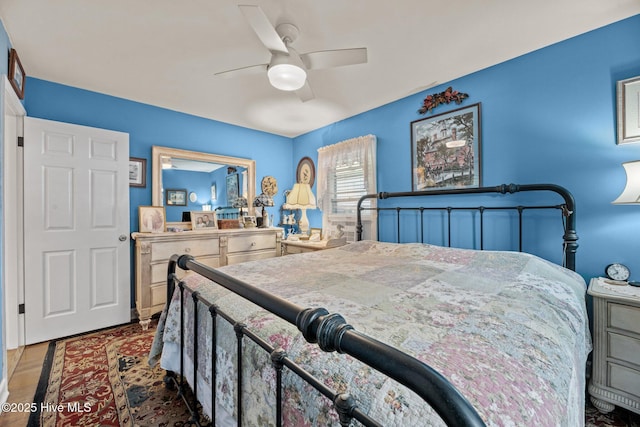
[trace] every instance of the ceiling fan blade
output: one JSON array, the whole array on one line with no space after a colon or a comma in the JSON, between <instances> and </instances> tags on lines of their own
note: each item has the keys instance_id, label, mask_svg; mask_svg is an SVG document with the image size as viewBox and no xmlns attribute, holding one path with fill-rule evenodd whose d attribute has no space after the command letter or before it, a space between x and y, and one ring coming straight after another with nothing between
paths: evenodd
<instances>
[{"instance_id":1,"label":"ceiling fan blade","mask_svg":"<svg viewBox=\"0 0 640 427\"><path fill-rule=\"evenodd\" d=\"M300 55L301 58L307 69L318 69L335 67L358 64L367 62L367 48L353 48L351 49L328 50L305 53Z\"/></svg>"},{"instance_id":2,"label":"ceiling fan blade","mask_svg":"<svg viewBox=\"0 0 640 427\"><path fill-rule=\"evenodd\" d=\"M306 80L304 86L296 91L297 96L301 99L302 102L306 102L315 98L314 94L308 82L308 80Z\"/></svg>"},{"instance_id":3,"label":"ceiling fan blade","mask_svg":"<svg viewBox=\"0 0 640 427\"><path fill-rule=\"evenodd\" d=\"M271 51L276 51L285 53L289 53L285 44L261 8L255 5L238 5L239 8L258 37L265 46Z\"/></svg>"},{"instance_id":4,"label":"ceiling fan blade","mask_svg":"<svg viewBox=\"0 0 640 427\"><path fill-rule=\"evenodd\" d=\"M231 78L246 75L262 73L266 72L268 64L262 64L260 65L256 65L244 67L216 73L213 75L223 78Z\"/></svg>"}]
</instances>

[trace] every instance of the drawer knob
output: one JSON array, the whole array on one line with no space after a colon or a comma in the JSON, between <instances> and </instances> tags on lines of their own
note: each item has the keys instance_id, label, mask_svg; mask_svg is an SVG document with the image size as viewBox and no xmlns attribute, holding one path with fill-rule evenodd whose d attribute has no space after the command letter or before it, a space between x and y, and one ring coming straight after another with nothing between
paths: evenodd
<instances>
[{"instance_id":1,"label":"drawer knob","mask_svg":"<svg viewBox=\"0 0 640 427\"><path fill-rule=\"evenodd\" d=\"M191 249L188 247L186 248L185 249L184 251L187 253L190 253Z\"/></svg>"},{"instance_id":2,"label":"drawer knob","mask_svg":"<svg viewBox=\"0 0 640 427\"><path fill-rule=\"evenodd\" d=\"M256 246L256 242L254 241L255 242L251 242L251 246L254 247L252 246Z\"/></svg>"}]
</instances>

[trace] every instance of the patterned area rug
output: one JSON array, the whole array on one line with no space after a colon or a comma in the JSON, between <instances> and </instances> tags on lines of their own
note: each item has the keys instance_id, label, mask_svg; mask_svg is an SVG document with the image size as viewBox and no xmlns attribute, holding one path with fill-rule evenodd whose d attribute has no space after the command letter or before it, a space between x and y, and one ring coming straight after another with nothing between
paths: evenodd
<instances>
[{"instance_id":1,"label":"patterned area rug","mask_svg":"<svg viewBox=\"0 0 640 427\"><path fill-rule=\"evenodd\" d=\"M617 408L609 414L602 414L594 407L589 402L585 412L585 427L640 427L640 415L631 412L623 409Z\"/></svg>"},{"instance_id":2,"label":"patterned area rug","mask_svg":"<svg viewBox=\"0 0 640 427\"><path fill-rule=\"evenodd\" d=\"M155 320L146 332L136 323L52 342L49 348L34 401L42 411L31 413L28 427L72 426L183 426L189 418L189 413L182 401L174 392L167 389L163 384L164 371L157 366L152 369L147 362L147 355L151 346L155 329ZM589 404L585 412L585 427L640 427L640 415L617 409L609 414L601 414Z\"/></svg>"},{"instance_id":3,"label":"patterned area rug","mask_svg":"<svg viewBox=\"0 0 640 427\"><path fill-rule=\"evenodd\" d=\"M155 330L155 322L146 332L137 324L131 324L80 336L51 342L34 400L41 412L31 414L28 426L169 426L182 426L189 417L189 413L182 401L174 392L165 388L163 381L164 371L158 367L152 368L146 363Z\"/></svg>"}]
</instances>

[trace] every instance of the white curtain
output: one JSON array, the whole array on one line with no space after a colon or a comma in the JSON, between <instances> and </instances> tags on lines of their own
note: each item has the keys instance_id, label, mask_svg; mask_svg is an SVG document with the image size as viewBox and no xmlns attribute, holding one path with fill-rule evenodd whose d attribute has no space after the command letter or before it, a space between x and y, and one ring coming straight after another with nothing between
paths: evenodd
<instances>
[{"instance_id":1,"label":"white curtain","mask_svg":"<svg viewBox=\"0 0 640 427\"><path fill-rule=\"evenodd\" d=\"M327 231L334 235L340 228L343 232L348 241L354 241L356 237L356 214L355 210L347 212L335 212L336 190L336 170L341 167L361 166L364 179L362 195L377 193L376 178L376 146L377 140L375 135L368 135L351 139L327 146L322 147L318 149L318 158L317 189L318 207L323 211L323 235ZM376 239L376 211L363 211L363 239ZM376 207L375 199L371 199L370 207Z\"/></svg>"}]
</instances>

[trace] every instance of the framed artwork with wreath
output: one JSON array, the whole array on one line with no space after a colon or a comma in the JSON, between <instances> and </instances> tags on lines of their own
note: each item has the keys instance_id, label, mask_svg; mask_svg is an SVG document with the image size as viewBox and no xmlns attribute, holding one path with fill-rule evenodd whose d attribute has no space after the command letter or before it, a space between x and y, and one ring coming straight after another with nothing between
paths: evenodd
<instances>
[{"instance_id":1,"label":"framed artwork with wreath","mask_svg":"<svg viewBox=\"0 0 640 427\"><path fill-rule=\"evenodd\" d=\"M481 156L480 103L461 108L445 113L414 121L411 125L412 191L423 191L453 188L476 188L481 186Z\"/></svg>"},{"instance_id":2,"label":"framed artwork with wreath","mask_svg":"<svg viewBox=\"0 0 640 427\"><path fill-rule=\"evenodd\" d=\"M308 184L312 187L315 181L315 167L313 161L310 157L303 157L298 164L296 174L296 183L304 183Z\"/></svg>"}]
</instances>

